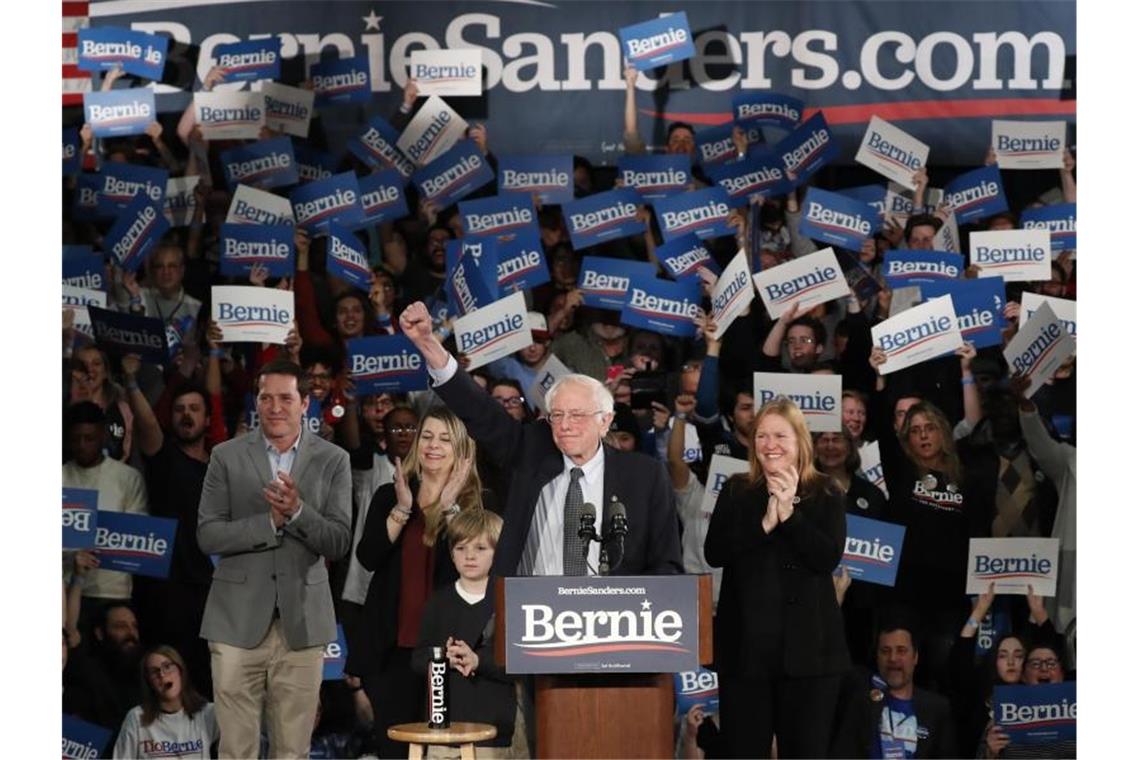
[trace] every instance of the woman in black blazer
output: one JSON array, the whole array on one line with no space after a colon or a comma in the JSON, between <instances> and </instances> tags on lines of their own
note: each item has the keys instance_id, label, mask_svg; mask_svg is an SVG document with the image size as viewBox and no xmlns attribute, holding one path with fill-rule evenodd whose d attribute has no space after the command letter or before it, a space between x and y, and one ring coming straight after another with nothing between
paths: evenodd
<instances>
[{"instance_id":1,"label":"woman in black blazer","mask_svg":"<svg viewBox=\"0 0 1140 760\"><path fill-rule=\"evenodd\" d=\"M381 486L373 496L356 555L363 568L374 572L367 594L360 626L360 645L349 650L346 671L360 677L373 708L375 740L381 757L405 757L406 747L387 738L386 729L391 725L422 720L426 701L424 680L411 669L411 654L417 642L423 609L432 592L458 579L446 542L446 521L459 511L483 507L487 504L474 463L476 449L462 422L444 407L430 409L420 421L417 438L406 462L396 461L396 482Z\"/></svg>"},{"instance_id":2,"label":"woman in black blazer","mask_svg":"<svg viewBox=\"0 0 1140 760\"><path fill-rule=\"evenodd\" d=\"M782 397L766 404L757 412L751 430L749 451L750 473L732 478L720 493L703 547L709 565L725 568L714 631L715 661L719 676L721 729L724 749L730 757L769 757L774 734L780 758L826 757L842 672L850 665L842 619L830 575L841 559L846 539L844 497L832 479L814 468L812 440L802 413L794 403Z\"/></svg>"}]
</instances>

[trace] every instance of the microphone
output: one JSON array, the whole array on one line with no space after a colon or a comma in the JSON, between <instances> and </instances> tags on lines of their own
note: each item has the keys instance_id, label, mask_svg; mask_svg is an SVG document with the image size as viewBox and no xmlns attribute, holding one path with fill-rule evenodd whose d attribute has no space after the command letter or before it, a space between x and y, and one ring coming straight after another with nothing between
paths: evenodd
<instances>
[{"instance_id":1,"label":"microphone","mask_svg":"<svg viewBox=\"0 0 1140 760\"><path fill-rule=\"evenodd\" d=\"M583 505L579 520L578 536L582 542L582 554L584 558L588 556L591 541L599 540L596 531L595 524L597 513L595 505L588 502Z\"/></svg>"},{"instance_id":2,"label":"microphone","mask_svg":"<svg viewBox=\"0 0 1140 760\"><path fill-rule=\"evenodd\" d=\"M615 541L616 545L615 558L612 563L608 563L607 574L611 573L619 567L624 557L624 539L628 532L628 524L626 508L624 504L618 500L617 496L613 495L610 502L606 507L605 512L609 515L605 523L608 529L603 539L604 542Z\"/></svg>"}]
</instances>

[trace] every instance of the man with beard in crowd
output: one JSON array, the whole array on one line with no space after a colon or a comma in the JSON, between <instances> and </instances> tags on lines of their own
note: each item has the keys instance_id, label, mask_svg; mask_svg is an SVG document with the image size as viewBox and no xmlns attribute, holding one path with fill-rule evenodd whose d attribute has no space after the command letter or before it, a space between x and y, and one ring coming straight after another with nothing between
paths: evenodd
<instances>
[{"instance_id":1,"label":"man with beard in crowd","mask_svg":"<svg viewBox=\"0 0 1140 760\"><path fill-rule=\"evenodd\" d=\"M63 712L110 729L117 733L128 711L141 701L139 669L142 651L137 619L133 610L127 602L112 601L103 607L93 629L93 638L69 654L69 661L64 670L64 697Z\"/></svg>"}]
</instances>

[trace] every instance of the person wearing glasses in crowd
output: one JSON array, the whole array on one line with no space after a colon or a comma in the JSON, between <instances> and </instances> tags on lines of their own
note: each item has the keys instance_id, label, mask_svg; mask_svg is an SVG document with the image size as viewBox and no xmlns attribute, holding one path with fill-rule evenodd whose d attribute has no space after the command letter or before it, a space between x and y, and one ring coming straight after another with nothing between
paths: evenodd
<instances>
[{"instance_id":1,"label":"person wearing glasses in crowd","mask_svg":"<svg viewBox=\"0 0 1140 760\"><path fill-rule=\"evenodd\" d=\"M152 649L142 658L142 703L131 710L124 720L113 750L112 758L176 757L181 758L212 758L212 747L220 738L214 711L214 706L194 689L182 657L174 648L163 645Z\"/></svg>"},{"instance_id":2,"label":"person wearing glasses in crowd","mask_svg":"<svg viewBox=\"0 0 1140 760\"><path fill-rule=\"evenodd\" d=\"M991 720L983 736L977 756L989 759L1000 758L1070 758L1077 757L1076 740L1060 740L1042 744L1012 745L1009 735ZM1061 683L1066 680L1066 673L1062 652L1064 648L1052 643L1034 642L1025 657L1020 683L1030 686Z\"/></svg>"},{"instance_id":3,"label":"person wearing glasses in crowd","mask_svg":"<svg viewBox=\"0 0 1140 760\"><path fill-rule=\"evenodd\" d=\"M495 378L489 385L488 390L491 396L500 403L510 416L520 422L526 421L529 417L523 390L518 381L510 378Z\"/></svg>"}]
</instances>

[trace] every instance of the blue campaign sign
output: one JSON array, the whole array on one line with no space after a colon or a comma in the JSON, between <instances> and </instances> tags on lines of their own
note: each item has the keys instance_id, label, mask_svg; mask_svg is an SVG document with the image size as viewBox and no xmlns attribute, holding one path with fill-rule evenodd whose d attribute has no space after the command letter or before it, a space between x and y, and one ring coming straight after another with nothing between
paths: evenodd
<instances>
[{"instance_id":1,"label":"blue campaign sign","mask_svg":"<svg viewBox=\"0 0 1140 760\"><path fill-rule=\"evenodd\" d=\"M323 681L334 681L342 679L344 674L344 668L347 657L347 645L343 625L337 623L337 637L335 641L325 644L323 652Z\"/></svg>"},{"instance_id":2,"label":"blue campaign sign","mask_svg":"<svg viewBox=\"0 0 1140 760\"><path fill-rule=\"evenodd\" d=\"M156 120L154 90L147 88L116 89L106 92L84 92L84 122L91 126L93 136L98 138L143 134L148 126Z\"/></svg>"},{"instance_id":3,"label":"blue campaign sign","mask_svg":"<svg viewBox=\"0 0 1140 760\"><path fill-rule=\"evenodd\" d=\"M398 170L388 169L358 179L361 206L363 213L362 227L372 226L398 219L407 215L409 210L404 190L407 181Z\"/></svg>"},{"instance_id":4,"label":"blue campaign sign","mask_svg":"<svg viewBox=\"0 0 1140 760\"><path fill-rule=\"evenodd\" d=\"M498 289L501 295L507 295L511 292L536 287L550 281L550 274L544 255L544 251L537 227L532 230L521 230L512 240L499 240L496 270L496 280Z\"/></svg>"},{"instance_id":5,"label":"blue campaign sign","mask_svg":"<svg viewBox=\"0 0 1140 760\"><path fill-rule=\"evenodd\" d=\"M992 702L995 722L1009 735L1011 745L1027 745L1051 743L1068 740L1076 740L1077 704L1076 681L1067 681L1063 683L1008 686L1002 685L995 686Z\"/></svg>"},{"instance_id":6,"label":"blue campaign sign","mask_svg":"<svg viewBox=\"0 0 1140 760\"><path fill-rule=\"evenodd\" d=\"M349 371L358 393L366 395L384 392L407 392L428 389L428 376L426 363L409 338L403 335L384 335L386 336L354 338L347 341Z\"/></svg>"},{"instance_id":7,"label":"blue campaign sign","mask_svg":"<svg viewBox=\"0 0 1140 760\"><path fill-rule=\"evenodd\" d=\"M696 333L696 327L692 320L697 315L701 299L701 284L698 278L687 277L677 281L672 281L650 277L635 277L630 285L627 300L621 313L621 323L676 337L693 337Z\"/></svg>"},{"instance_id":8,"label":"blue campaign sign","mask_svg":"<svg viewBox=\"0 0 1140 760\"><path fill-rule=\"evenodd\" d=\"M498 189L500 193L520 193L530 197L537 194L541 205L560 204L572 201L574 197L573 168L573 158L571 154L557 154L555 155L510 155L499 157L498 166Z\"/></svg>"},{"instance_id":9,"label":"blue campaign sign","mask_svg":"<svg viewBox=\"0 0 1140 760\"><path fill-rule=\"evenodd\" d=\"M960 224L976 221L1008 210L1008 205L1004 191L999 168L996 164L968 172L957 177L945 186L943 200L954 212L956 221Z\"/></svg>"},{"instance_id":10,"label":"blue campaign sign","mask_svg":"<svg viewBox=\"0 0 1140 760\"><path fill-rule=\"evenodd\" d=\"M621 28L619 32L624 57L629 64L642 71L684 60L696 54L686 13L680 12Z\"/></svg>"},{"instance_id":11,"label":"blue campaign sign","mask_svg":"<svg viewBox=\"0 0 1140 760\"><path fill-rule=\"evenodd\" d=\"M719 682L717 672L702 667L697 670L674 673L674 682L676 702L676 718L683 721L689 710L695 705L701 705L705 716L719 713Z\"/></svg>"},{"instance_id":12,"label":"blue campaign sign","mask_svg":"<svg viewBox=\"0 0 1140 760\"><path fill-rule=\"evenodd\" d=\"M873 184L844 189L835 191L839 194L874 207L881 222L885 216L887 188L885 185Z\"/></svg>"},{"instance_id":13,"label":"blue campaign sign","mask_svg":"<svg viewBox=\"0 0 1140 760\"><path fill-rule=\"evenodd\" d=\"M97 510L98 490L63 487L62 492L62 548L66 550L89 549L94 547L98 517Z\"/></svg>"},{"instance_id":14,"label":"blue campaign sign","mask_svg":"<svg viewBox=\"0 0 1140 760\"><path fill-rule=\"evenodd\" d=\"M309 232L325 233L329 224L335 222L352 228L363 220L363 212L360 202L360 191L356 175L349 171L334 175L326 179L305 184L293 190L289 197L293 210L295 223Z\"/></svg>"},{"instance_id":15,"label":"blue campaign sign","mask_svg":"<svg viewBox=\"0 0 1140 760\"><path fill-rule=\"evenodd\" d=\"M1043 229L1049 231L1052 252L1055 256L1064 250L1076 250L1076 203L1065 203L1051 205L1025 210L1021 216L1021 229Z\"/></svg>"},{"instance_id":16,"label":"blue campaign sign","mask_svg":"<svg viewBox=\"0 0 1140 760\"><path fill-rule=\"evenodd\" d=\"M710 165L705 167L706 174L727 192L732 207L736 208L746 206L753 195L768 198L786 194L792 190L792 186L784 174L782 161L769 150L753 150L744 159L717 165Z\"/></svg>"},{"instance_id":17,"label":"blue campaign sign","mask_svg":"<svg viewBox=\"0 0 1140 760\"><path fill-rule=\"evenodd\" d=\"M995 603L980 621L976 634L975 657L983 657L997 646L1002 638L1012 632L1012 625L1009 612L1002 602L1010 597L1000 596L995 598ZM971 597L972 604L976 602L977 597Z\"/></svg>"},{"instance_id":18,"label":"blue campaign sign","mask_svg":"<svg viewBox=\"0 0 1140 760\"><path fill-rule=\"evenodd\" d=\"M102 511L99 516L95 545L100 561L100 568L106 570L116 570L133 574L161 578L168 578L177 524L177 519L155 517L139 514Z\"/></svg>"},{"instance_id":19,"label":"blue campaign sign","mask_svg":"<svg viewBox=\"0 0 1140 760\"><path fill-rule=\"evenodd\" d=\"M156 364L163 364L167 359L167 345L165 325L161 319L133 315L88 305L88 311L96 344L111 353L118 355L136 353L144 360Z\"/></svg>"},{"instance_id":20,"label":"blue campaign sign","mask_svg":"<svg viewBox=\"0 0 1140 760\"><path fill-rule=\"evenodd\" d=\"M797 98L772 92L755 92L736 95L732 100L733 116L735 124L742 127L768 126L791 130L795 129L803 118L804 110L804 102Z\"/></svg>"},{"instance_id":21,"label":"blue campaign sign","mask_svg":"<svg viewBox=\"0 0 1140 760\"><path fill-rule=\"evenodd\" d=\"M81 140L78 128L63 128L62 133L62 176L70 176L79 173L82 167L82 158L80 154Z\"/></svg>"},{"instance_id":22,"label":"blue campaign sign","mask_svg":"<svg viewBox=\"0 0 1140 760\"><path fill-rule=\"evenodd\" d=\"M76 184L72 208L72 218L76 221L98 221L116 216L113 204L101 203L101 190L104 179L100 174L81 172L76 178Z\"/></svg>"},{"instance_id":23,"label":"blue campaign sign","mask_svg":"<svg viewBox=\"0 0 1140 760\"><path fill-rule=\"evenodd\" d=\"M237 185L244 184L261 189L266 189L297 184L300 180L292 142L289 137L284 136L247 144L222 152L220 158L227 183L231 189L236 189Z\"/></svg>"},{"instance_id":24,"label":"blue campaign sign","mask_svg":"<svg viewBox=\"0 0 1140 760\"><path fill-rule=\"evenodd\" d=\"M449 267L447 271L448 300L456 307L459 316L491 304L498 299L497 269L490 258L478 257L469 254L460 256L454 265ZM488 281L495 280L493 284Z\"/></svg>"},{"instance_id":25,"label":"blue campaign sign","mask_svg":"<svg viewBox=\"0 0 1140 760\"><path fill-rule=\"evenodd\" d=\"M370 290L372 276L367 249L351 229L336 222L329 222L328 227L328 256L326 265L328 273L344 280L357 288L366 292Z\"/></svg>"},{"instance_id":26,"label":"blue campaign sign","mask_svg":"<svg viewBox=\"0 0 1140 760\"><path fill-rule=\"evenodd\" d=\"M695 149L698 162L704 166L718 164L734 160L738 157L737 149L732 137L733 125L730 123L723 125L700 130L695 133Z\"/></svg>"},{"instance_id":27,"label":"blue campaign sign","mask_svg":"<svg viewBox=\"0 0 1140 760\"><path fill-rule=\"evenodd\" d=\"M147 33L119 27L87 27L79 30L77 36L77 68L86 71L104 71L120 67L127 73L157 81L162 79L169 39L166 35Z\"/></svg>"},{"instance_id":28,"label":"blue campaign sign","mask_svg":"<svg viewBox=\"0 0 1140 760\"><path fill-rule=\"evenodd\" d=\"M299 140L293 140L293 153L297 168L300 183L307 183L331 178L336 172L338 158L333 154L316 150L303 141Z\"/></svg>"},{"instance_id":29,"label":"blue campaign sign","mask_svg":"<svg viewBox=\"0 0 1140 760\"><path fill-rule=\"evenodd\" d=\"M470 256L478 268L487 292L493 296L493 301L499 298L498 281L499 243L498 238L468 236L460 239L448 241L445 248L446 271L449 273L454 271L461 257Z\"/></svg>"},{"instance_id":30,"label":"blue campaign sign","mask_svg":"<svg viewBox=\"0 0 1140 760\"><path fill-rule=\"evenodd\" d=\"M496 237L502 242L511 240L520 234L531 233L538 233L537 218L533 203L529 198L515 194L495 196L459 203L460 218L465 235L492 236Z\"/></svg>"},{"instance_id":31,"label":"blue campaign sign","mask_svg":"<svg viewBox=\"0 0 1140 760\"><path fill-rule=\"evenodd\" d=\"M105 162L101 170L102 181L100 185L98 202L100 214L114 216L124 209L139 195L145 195L150 202L161 207L164 201L169 174L168 170L118 162Z\"/></svg>"},{"instance_id":32,"label":"blue campaign sign","mask_svg":"<svg viewBox=\"0 0 1140 760\"><path fill-rule=\"evenodd\" d=\"M583 297L583 305L619 311L624 309L631 283L635 279L649 281L655 277L656 267L648 262L592 256L586 256L582 259L577 286Z\"/></svg>"},{"instance_id":33,"label":"blue campaign sign","mask_svg":"<svg viewBox=\"0 0 1140 760\"><path fill-rule=\"evenodd\" d=\"M797 186L804 184L816 171L839 155L839 148L821 111L802 124L775 146L774 151L783 161L785 172L793 172L797 175L793 185Z\"/></svg>"},{"instance_id":34,"label":"blue campaign sign","mask_svg":"<svg viewBox=\"0 0 1140 760\"><path fill-rule=\"evenodd\" d=\"M397 146L399 132L381 117L374 117L368 120L365 130L348 141L348 149L373 170L381 170L396 169L405 179L411 176L415 168L414 164L407 158Z\"/></svg>"},{"instance_id":35,"label":"blue campaign sign","mask_svg":"<svg viewBox=\"0 0 1140 760\"><path fill-rule=\"evenodd\" d=\"M262 79L277 80L281 75L281 41L279 37L273 36L268 38L218 45L213 51L217 66L224 70L223 82L250 81Z\"/></svg>"},{"instance_id":36,"label":"blue campaign sign","mask_svg":"<svg viewBox=\"0 0 1140 760\"><path fill-rule=\"evenodd\" d=\"M173 359L181 349L183 344L184 338L193 330L196 320L194 316L190 315L186 315L166 325L166 337L168 349L167 353L169 358Z\"/></svg>"},{"instance_id":37,"label":"blue campaign sign","mask_svg":"<svg viewBox=\"0 0 1140 760\"><path fill-rule=\"evenodd\" d=\"M617 161L618 175L624 186L635 189L641 197L647 200L660 199L686 191L692 181L689 156L682 154L664 154L662 155L624 155Z\"/></svg>"},{"instance_id":38,"label":"blue campaign sign","mask_svg":"<svg viewBox=\"0 0 1140 760\"><path fill-rule=\"evenodd\" d=\"M62 282L66 285L95 290L107 290L105 266L102 255L94 251L90 245L64 245L62 255Z\"/></svg>"},{"instance_id":39,"label":"blue campaign sign","mask_svg":"<svg viewBox=\"0 0 1140 760\"><path fill-rule=\"evenodd\" d=\"M891 523L848 514L846 518L847 530L846 545L840 565L847 567L851 579L892 587L895 583L905 532L904 527Z\"/></svg>"},{"instance_id":40,"label":"blue campaign sign","mask_svg":"<svg viewBox=\"0 0 1140 760\"><path fill-rule=\"evenodd\" d=\"M958 279L962 277L965 269L964 256L956 253L927 250L896 249L887 252L883 259L881 274L890 288L895 289L921 283L927 283Z\"/></svg>"},{"instance_id":41,"label":"blue campaign sign","mask_svg":"<svg viewBox=\"0 0 1140 760\"><path fill-rule=\"evenodd\" d=\"M705 267L715 274L719 275L721 270L710 256L708 250L702 241L694 234L690 233L675 238L657 247L655 253L656 257L673 279L679 279L685 276L697 275L700 267Z\"/></svg>"},{"instance_id":42,"label":"blue campaign sign","mask_svg":"<svg viewBox=\"0 0 1140 760\"><path fill-rule=\"evenodd\" d=\"M859 250L864 240L877 232L881 225L881 217L872 206L837 193L827 191L812 186L805 195L799 230L801 234L815 240L851 250Z\"/></svg>"},{"instance_id":43,"label":"blue campaign sign","mask_svg":"<svg viewBox=\"0 0 1140 760\"><path fill-rule=\"evenodd\" d=\"M117 219L104 238L104 250L112 254L123 269L130 271L137 271L158 240L169 230L170 224L163 213L161 204L155 204L145 195L141 193L119 214Z\"/></svg>"},{"instance_id":44,"label":"blue campaign sign","mask_svg":"<svg viewBox=\"0 0 1140 760\"><path fill-rule=\"evenodd\" d=\"M87 722L73 716L64 714L62 718L62 757L66 760L92 760L103 755L114 732L110 729Z\"/></svg>"},{"instance_id":45,"label":"blue campaign sign","mask_svg":"<svg viewBox=\"0 0 1140 760\"><path fill-rule=\"evenodd\" d=\"M737 230L728 223L731 206L726 190L720 185L685 193L666 199L654 202L654 211L664 240L669 241L690 233L697 235L700 239L735 235Z\"/></svg>"},{"instance_id":46,"label":"blue campaign sign","mask_svg":"<svg viewBox=\"0 0 1140 760\"><path fill-rule=\"evenodd\" d=\"M269 276L276 277L293 276L295 267L294 228L289 225L260 225L229 223L221 225L219 251L221 275L232 277L246 277L255 264L267 268Z\"/></svg>"},{"instance_id":47,"label":"blue campaign sign","mask_svg":"<svg viewBox=\"0 0 1140 760\"><path fill-rule=\"evenodd\" d=\"M469 139L462 139L437 158L413 174L411 178L423 198L431 201L442 209L460 200L494 179L493 173L475 142Z\"/></svg>"},{"instance_id":48,"label":"blue campaign sign","mask_svg":"<svg viewBox=\"0 0 1140 760\"><path fill-rule=\"evenodd\" d=\"M958 321L963 340L972 341L976 348L1002 345L1002 330L1007 324L1004 316L1005 296L1005 281L999 277L986 277L977 279L947 280L921 283L920 287L924 302L945 295L950 295Z\"/></svg>"},{"instance_id":49,"label":"blue campaign sign","mask_svg":"<svg viewBox=\"0 0 1140 760\"><path fill-rule=\"evenodd\" d=\"M351 58L331 60L313 65L310 71L310 76L315 94L315 106L320 107L332 104L355 103L367 103L372 97L370 81L368 56L363 55Z\"/></svg>"},{"instance_id":50,"label":"blue campaign sign","mask_svg":"<svg viewBox=\"0 0 1140 760\"><path fill-rule=\"evenodd\" d=\"M642 200L635 190L628 188L619 188L611 191L599 193L564 204L562 208L563 217L570 235L573 248L578 251L607 241L643 233L647 227L636 217Z\"/></svg>"}]
</instances>

